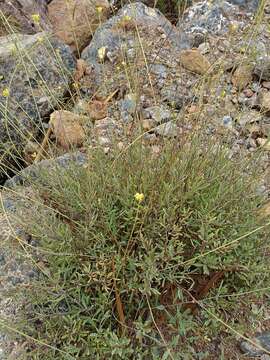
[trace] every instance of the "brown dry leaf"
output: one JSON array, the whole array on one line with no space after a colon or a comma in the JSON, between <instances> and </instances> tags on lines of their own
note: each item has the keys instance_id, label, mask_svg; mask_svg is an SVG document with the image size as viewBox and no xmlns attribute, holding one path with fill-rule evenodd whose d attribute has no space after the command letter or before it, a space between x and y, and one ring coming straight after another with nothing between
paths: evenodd
<instances>
[{"instance_id":1,"label":"brown dry leaf","mask_svg":"<svg viewBox=\"0 0 270 360\"><path fill-rule=\"evenodd\" d=\"M57 143L59 143L63 148L67 149L73 146L81 146L85 138L85 133L80 123L83 117L79 115L63 110L59 110L61 111L56 111L51 114L50 118L50 122L52 126L52 130L56 138Z\"/></svg>"},{"instance_id":2,"label":"brown dry leaf","mask_svg":"<svg viewBox=\"0 0 270 360\"><path fill-rule=\"evenodd\" d=\"M234 73L232 77L232 84L240 90L244 89L252 80L252 76L253 66L249 64L242 64L238 66Z\"/></svg>"},{"instance_id":3,"label":"brown dry leaf","mask_svg":"<svg viewBox=\"0 0 270 360\"><path fill-rule=\"evenodd\" d=\"M107 115L108 108L107 101L93 100L89 105L88 110L89 108L89 115L91 119L95 120L99 120L105 118Z\"/></svg>"},{"instance_id":4,"label":"brown dry leaf","mask_svg":"<svg viewBox=\"0 0 270 360\"><path fill-rule=\"evenodd\" d=\"M181 51L181 56L180 61L183 66L183 67L192 72L203 75L206 74L209 69L211 65L206 57L200 53L200 51L196 49L192 49L188 50L185 50Z\"/></svg>"}]
</instances>

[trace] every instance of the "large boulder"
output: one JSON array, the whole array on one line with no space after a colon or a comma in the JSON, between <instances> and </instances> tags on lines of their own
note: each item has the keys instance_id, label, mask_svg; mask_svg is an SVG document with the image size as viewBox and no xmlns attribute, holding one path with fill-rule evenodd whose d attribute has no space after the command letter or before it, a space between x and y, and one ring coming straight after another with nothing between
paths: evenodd
<instances>
[{"instance_id":1,"label":"large boulder","mask_svg":"<svg viewBox=\"0 0 270 360\"><path fill-rule=\"evenodd\" d=\"M236 25L240 28L245 26L247 14L243 13L237 3L243 3L246 1L235 1L215 0L213 1L205 0L196 3L185 11L183 18L179 21L178 25L187 33L199 36L200 35L205 36L210 34L216 36L222 35L229 31L229 30L232 25ZM203 37L201 37L201 38L203 42Z\"/></svg>"},{"instance_id":2,"label":"large boulder","mask_svg":"<svg viewBox=\"0 0 270 360\"><path fill-rule=\"evenodd\" d=\"M52 37L47 33L39 33L34 35L28 35L16 34L5 37L0 37L0 146L1 165L0 172L0 181L6 170L11 167L15 160L20 159L21 150L27 140L34 138L43 125L42 121L53 109L57 107L69 89L69 85L75 66L75 61L69 48L58 40Z\"/></svg>"},{"instance_id":3,"label":"large boulder","mask_svg":"<svg viewBox=\"0 0 270 360\"><path fill-rule=\"evenodd\" d=\"M108 0L72 0L67 2L66 0L53 0L48 7L48 16L56 35L65 43L71 47L72 51L79 53L87 44L97 28L106 18L109 12L110 6Z\"/></svg>"},{"instance_id":4,"label":"large boulder","mask_svg":"<svg viewBox=\"0 0 270 360\"><path fill-rule=\"evenodd\" d=\"M177 91L176 76L179 71L178 67L181 50L189 48L190 44L186 35L168 21L159 10L148 7L139 1L125 6L114 16L97 29L91 43L82 53L82 58L89 67L86 72L89 76L85 76L81 82L81 90L90 97L98 91L101 96L110 96L114 90L119 89L118 98L128 92L135 91L139 94L141 88L141 94L152 99L160 95L161 91L166 92L167 86L170 86L170 94L182 96L181 91ZM126 118L131 117L127 114Z\"/></svg>"},{"instance_id":5,"label":"large boulder","mask_svg":"<svg viewBox=\"0 0 270 360\"><path fill-rule=\"evenodd\" d=\"M8 34L14 30L22 33L31 34L39 32L42 30L48 30L50 27L47 16L47 0L0 0L0 36ZM33 22L33 15L39 15L39 19Z\"/></svg>"},{"instance_id":6,"label":"large boulder","mask_svg":"<svg viewBox=\"0 0 270 360\"><path fill-rule=\"evenodd\" d=\"M67 153L58 157L54 159L46 159L39 162L31 165L23 169L14 176L7 180L4 184L5 188L16 188L16 186L26 185L30 185L34 181L41 177L42 172L47 171L47 172L54 171L61 168L71 168L74 166L82 166L87 164L87 155L78 151L79 152L73 153Z\"/></svg>"}]
</instances>

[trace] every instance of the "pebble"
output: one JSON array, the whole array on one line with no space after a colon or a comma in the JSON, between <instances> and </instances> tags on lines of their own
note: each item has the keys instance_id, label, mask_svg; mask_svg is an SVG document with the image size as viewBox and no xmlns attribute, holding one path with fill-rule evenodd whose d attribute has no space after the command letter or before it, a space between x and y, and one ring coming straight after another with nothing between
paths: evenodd
<instances>
[{"instance_id":1,"label":"pebble","mask_svg":"<svg viewBox=\"0 0 270 360\"><path fill-rule=\"evenodd\" d=\"M126 95L125 95L124 99L119 101L119 106L121 113L124 112L125 112L129 114L134 114L136 110L137 104L136 98L136 94L131 93Z\"/></svg>"},{"instance_id":2,"label":"pebble","mask_svg":"<svg viewBox=\"0 0 270 360\"><path fill-rule=\"evenodd\" d=\"M246 97L251 98L254 94L252 90L247 88L248 89L244 89L243 92Z\"/></svg>"},{"instance_id":3,"label":"pebble","mask_svg":"<svg viewBox=\"0 0 270 360\"><path fill-rule=\"evenodd\" d=\"M268 139L264 138L258 138L256 139L258 143L262 148L262 149L266 151L270 151L270 143Z\"/></svg>"},{"instance_id":4,"label":"pebble","mask_svg":"<svg viewBox=\"0 0 270 360\"><path fill-rule=\"evenodd\" d=\"M270 57L266 56L267 57L261 57L257 62L254 69L254 74L258 76L260 81L261 80L270 81Z\"/></svg>"},{"instance_id":5,"label":"pebble","mask_svg":"<svg viewBox=\"0 0 270 360\"><path fill-rule=\"evenodd\" d=\"M232 128L233 126L233 120L231 116L227 115L223 117L222 122L223 126L227 127L228 128Z\"/></svg>"},{"instance_id":6,"label":"pebble","mask_svg":"<svg viewBox=\"0 0 270 360\"><path fill-rule=\"evenodd\" d=\"M169 121L170 120L172 115L170 111L163 106L153 106L147 108L143 111L143 115L145 119L152 119L153 123L156 125L164 123Z\"/></svg>"},{"instance_id":7,"label":"pebble","mask_svg":"<svg viewBox=\"0 0 270 360\"><path fill-rule=\"evenodd\" d=\"M263 87L270 90L270 81L263 81L262 84Z\"/></svg>"},{"instance_id":8,"label":"pebble","mask_svg":"<svg viewBox=\"0 0 270 360\"><path fill-rule=\"evenodd\" d=\"M99 135L98 140L99 145L106 147L107 147L112 144L111 143L111 142L109 138L104 136L100 136Z\"/></svg>"},{"instance_id":9,"label":"pebble","mask_svg":"<svg viewBox=\"0 0 270 360\"><path fill-rule=\"evenodd\" d=\"M178 127L174 122L170 121L168 122L160 125L156 127L156 128L152 130L157 134L164 137L172 138L177 136L179 132L179 128Z\"/></svg>"}]
</instances>

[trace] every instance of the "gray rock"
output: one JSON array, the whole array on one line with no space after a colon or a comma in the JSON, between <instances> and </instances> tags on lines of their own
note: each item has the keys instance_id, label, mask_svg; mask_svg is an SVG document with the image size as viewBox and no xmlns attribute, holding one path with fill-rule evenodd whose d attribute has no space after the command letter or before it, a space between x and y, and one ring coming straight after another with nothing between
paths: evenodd
<instances>
[{"instance_id":1,"label":"gray rock","mask_svg":"<svg viewBox=\"0 0 270 360\"><path fill-rule=\"evenodd\" d=\"M259 0L228 0L228 2L233 3L231 4L237 5L242 8L248 10L256 10L259 4Z\"/></svg>"},{"instance_id":2,"label":"gray rock","mask_svg":"<svg viewBox=\"0 0 270 360\"><path fill-rule=\"evenodd\" d=\"M223 34L228 31L228 27L232 21L236 20L237 16L237 13L239 13L239 8L227 1L219 0L214 2L206 1L202 1L197 3L191 7L185 12L183 21L180 21L178 24L185 32L195 34L202 34L206 35L209 34L218 35ZM204 38L201 38L201 42L203 42Z\"/></svg>"},{"instance_id":3,"label":"gray rock","mask_svg":"<svg viewBox=\"0 0 270 360\"><path fill-rule=\"evenodd\" d=\"M18 298L14 295L19 291L21 287L27 286L32 281L39 278L39 273L33 265L33 258L37 262L42 262L42 254L39 250L37 239L26 233L21 223L22 219L32 218L35 214L45 215L41 210L38 202L30 201L35 197L34 190L31 186L27 186L27 180L36 179L41 170L51 170L58 166L65 167L69 167L73 165L80 166L84 164L86 160L86 156L80 152L73 154L66 154L54 160L45 160L35 165L28 167L15 177L7 182L7 188L3 190L1 194L2 204L0 211L0 280L1 285L0 290L0 360L15 359L28 359L23 346L23 338L18 339L15 334L9 332L5 326L10 324L16 329L16 322L20 320L23 313L22 310L26 301L22 297ZM30 245L29 249L26 244Z\"/></svg>"},{"instance_id":4,"label":"gray rock","mask_svg":"<svg viewBox=\"0 0 270 360\"><path fill-rule=\"evenodd\" d=\"M39 33L34 35L28 35L16 34L4 37L0 37L0 140L1 144L0 149L1 163L0 178L7 167L12 167L12 161L19 157L23 146L26 141L37 134L39 128L42 128L42 119L50 113L58 104L68 89L72 73L75 68L75 62L68 47L52 37L47 33ZM9 95L5 97L5 92L7 88Z\"/></svg>"},{"instance_id":5,"label":"gray rock","mask_svg":"<svg viewBox=\"0 0 270 360\"><path fill-rule=\"evenodd\" d=\"M240 113L239 116L238 121L237 121L240 126L244 127L249 124L256 122L261 122L262 120L262 116L260 112L253 110L249 111L245 111Z\"/></svg>"},{"instance_id":6,"label":"gray rock","mask_svg":"<svg viewBox=\"0 0 270 360\"><path fill-rule=\"evenodd\" d=\"M26 185L30 182L36 179L39 175L44 169L51 170L59 166L63 168L67 168L74 165L83 166L87 161L87 156L81 152L77 152L72 154L68 153L61 156L55 159L49 159L43 160L36 164L34 164L24 169L16 175L5 182L4 186L7 188L12 188L19 185ZM7 208L12 210L12 203L8 203L5 205Z\"/></svg>"},{"instance_id":7,"label":"gray rock","mask_svg":"<svg viewBox=\"0 0 270 360\"><path fill-rule=\"evenodd\" d=\"M231 128L233 127L233 120L231 116L229 115L225 115L222 120L222 124L224 127Z\"/></svg>"},{"instance_id":8,"label":"gray rock","mask_svg":"<svg viewBox=\"0 0 270 360\"><path fill-rule=\"evenodd\" d=\"M31 196L31 192L26 189L21 189L21 195L14 193L2 192L2 198L4 203L12 204L12 211L4 207L5 212L0 211L0 225L1 229L0 238L0 283L1 281L0 293L0 359L3 360L18 358L13 356L19 350L17 341L15 340L15 336L4 327L10 324L16 328L16 321L19 321L23 304L18 301L15 296L17 289L27 285L33 278L37 278L38 274L33 268L33 264L30 259L31 256L27 257L20 245L20 241L27 243L34 246L29 236L23 232L17 220L18 211L22 211L22 206L24 196ZM32 203L32 211L35 211Z\"/></svg>"},{"instance_id":9,"label":"gray rock","mask_svg":"<svg viewBox=\"0 0 270 360\"><path fill-rule=\"evenodd\" d=\"M119 102L119 106L121 115L121 119L125 122L129 122L130 118L132 121L132 115L134 115L136 111L137 107L136 94L131 94L133 93L125 95L124 99L120 100Z\"/></svg>"},{"instance_id":10,"label":"gray rock","mask_svg":"<svg viewBox=\"0 0 270 360\"><path fill-rule=\"evenodd\" d=\"M253 343L258 344L259 348L249 342L245 341L243 341L240 345L241 350L248 356L257 357L262 355L266 353L265 352L269 353L270 351L270 332L266 332L259 334L251 339ZM266 351L262 350L265 349Z\"/></svg>"},{"instance_id":11,"label":"gray rock","mask_svg":"<svg viewBox=\"0 0 270 360\"><path fill-rule=\"evenodd\" d=\"M167 86L164 86L161 90L161 95L163 102L168 104L174 108L178 110L179 110L187 103L191 102L193 99L192 91L191 91L187 88L185 88L185 86L177 84L178 83L174 83Z\"/></svg>"},{"instance_id":12,"label":"gray rock","mask_svg":"<svg viewBox=\"0 0 270 360\"><path fill-rule=\"evenodd\" d=\"M164 123L170 121L170 120L172 116L171 112L163 106L157 106L157 105L145 109L143 110L143 114L144 118L148 119L152 119L155 125L163 124Z\"/></svg>"},{"instance_id":13,"label":"gray rock","mask_svg":"<svg viewBox=\"0 0 270 360\"><path fill-rule=\"evenodd\" d=\"M138 43L138 36L136 35L135 26L139 29L142 42L147 53L147 43L149 43L149 48L154 48L152 43L155 39L156 43L159 35L162 31L163 41L170 41L170 52L188 48L191 46L186 35L174 26L157 10L146 6L140 2L135 2L125 6L115 15L97 29L90 44L82 53L82 57L92 68L92 76L91 80L95 82L97 88L97 84L104 84L104 71L107 70L107 78L115 73L116 63L121 66L125 56L129 59L128 54L140 51ZM102 48L106 48L106 54L104 61L100 61L98 51ZM123 23L128 17L127 30L123 28ZM161 56L165 48L164 45L158 55ZM152 56L157 63L161 62L156 59L157 56ZM152 59L147 59L149 64L153 64ZM90 89L90 95L97 89ZM154 34L152 40L149 33ZM158 71L154 67L152 71Z\"/></svg>"},{"instance_id":14,"label":"gray rock","mask_svg":"<svg viewBox=\"0 0 270 360\"><path fill-rule=\"evenodd\" d=\"M169 70L165 65L161 64L150 64L151 72L152 72L160 79L166 79Z\"/></svg>"},{"instance_id":15,"label":"gray rock","mask_svg":"<svg viewBox=\"0 0 270 360\"><path fill-rule=\"evenodd\" d=\"M159 135L165 137L169 138L173 138L177 136L179 133L179 129L177 125L174 122L170 121L169 122L162 124L153 129L154 132Z\"/></svg>"},{"instance_id":16,"label":"gray rock","mask_svg":"<svg viewBox=\"0 0 270 360\"><path fill-rule=\"evenodd\" d=\"M254 74L258 76L260 80L270 81L270 57L261 57L257 62L254 69Z\"/></svg>"}]
</instances>

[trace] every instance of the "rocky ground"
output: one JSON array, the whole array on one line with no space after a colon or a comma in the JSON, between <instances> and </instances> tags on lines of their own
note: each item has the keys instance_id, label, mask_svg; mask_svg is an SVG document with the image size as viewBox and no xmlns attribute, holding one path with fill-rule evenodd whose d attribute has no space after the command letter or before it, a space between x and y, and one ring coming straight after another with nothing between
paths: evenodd
<instances>
[{"instance_id":1,"label":"rocky ground","mask_svg":"<svg viewBox=\"0 0 270 360\"><path fill-rule=\"evenodd\" d=\"M40 169L56 165L65 166L74 161L81 165L87 162L87 154L92 148L102 147L107 154L115 144L121 150L139 135L156 155L161 151L164 141L174 138L185 141L193 131L201 131L210 137L220 137L227 146L231 157L237 156L252 157L260 151L261 155L258 170L262 175L261 187L257 190L268 196L269 183L270 77L270 3L265 2L259 6L258 0L194 1L181 16L177 24L173 24L147 1L129 3L121 7L117 1L97 0L90 2L86 0L71 1L68 7L64 0L9 0L0 0L0 87L0 145L1 164L0 175L3 188L1 199L4 211L0 218L1 226L0 276L1 280L0 310L2 319L11 318L19 314L19 305L15 304L8 292L29 283L34 275L30 259L20 258L15 248L31 241L26 234L21 234L19 224L13 224L13 215L17 210L16 191L31 196L28 178L38 176ZM221 347L226 359L242 359L245 351L258 358L269 359L270 349L270 338L264 332L263 347L269 350L268 354L250 350L242 343L242 353L238 341L219 334L217 338L198 345L198 350L209 349L209 359L221 358ZM8 341L8 329L3 328L0 337L0 359L16 359L23 344ZM261 322L254 328L246 328L245 336L251 336L258 332L269 330L269 304L265 303ZM252 322L247 314L247 325Z\"/></svg>"}]
</instances>

